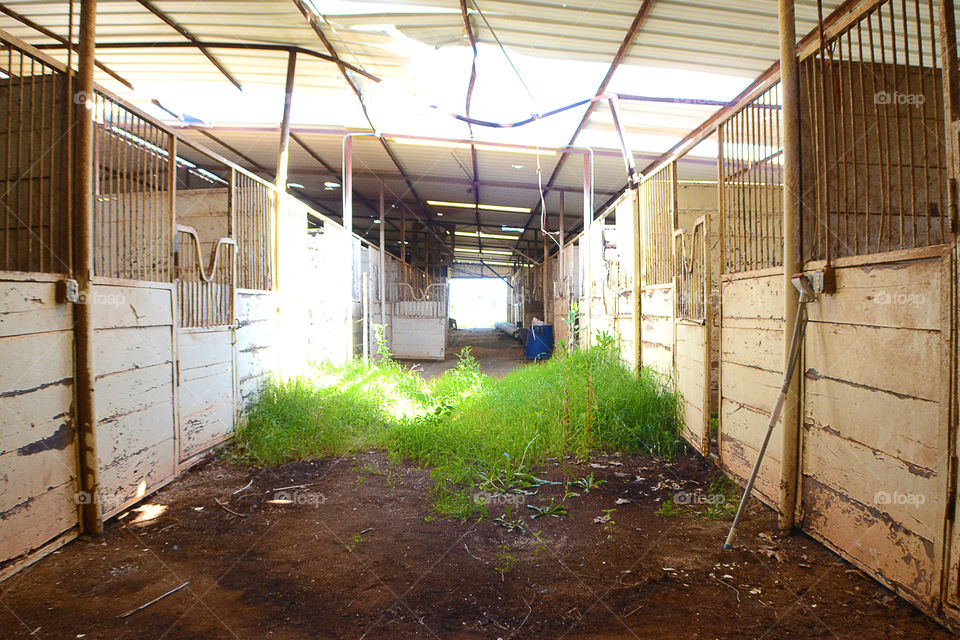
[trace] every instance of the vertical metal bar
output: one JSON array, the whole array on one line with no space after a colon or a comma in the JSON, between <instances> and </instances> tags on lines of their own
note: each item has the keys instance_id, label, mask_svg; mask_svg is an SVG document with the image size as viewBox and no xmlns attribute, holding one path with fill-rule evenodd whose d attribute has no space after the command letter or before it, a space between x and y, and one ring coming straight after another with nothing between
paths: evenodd
<instances>
[{"instance_id":1,"label":"vertical metal bar","mask_svg":"<svg viewBox=\"0 0 960 640\"><path fill-rule=\"evenodd\" d=\"M917 216L918 212L916 206L917 193L915 172L916 166L914 133L915 115L918 107L922 110L923 106L913 99L913 107L907 114L907 127L906 136L909 149L909 163L908 168L910 189L907 200L910 210L910 235L909 248L917 247ZM909 30L907 19L907 9L906 0L901 0L901 21L903 33L905 85L907 94L912 94L912 89L910 57ZM922 94L922 85L921 90L917 95Z\"/></svg>"},{"instance_id":2,"label":"vertical metal bar","mask_svg":"<svg viewBox=\"0 0 960 640\"><path fill-rule=\"evenodd\" d=\"M870 170L868 153L865 144L855 144L854 184L854 201L856 209L854 220L854 254L860 255L860 241L862 233L860 226L860 209L863 205L866 221L867 234L869 230L869 180ZM866 108L866 96L864 91L863 74L864 61L863 57L861 23L856 24L858 44L858 53L856 66L858 71L857 76L858 81L856 94L860 99L860 110L855 109L855 99L851 103L851 108L854 113L854 120L853 129L865 141L870 140L867 133L869 130L865 122ZM860 196L860 183L861 175L866 176L868 189L862 202ZM863 171L859 170L858 164L861 153L863 157ZM849 45L852 40L852 34L848 44L848 57L853 60L851 49ZM854 94L852 81L850 94ZM859 113L859 124L855 117Z\"/></svg>"},{"instance_id":3,"label":"vertical metal bar","mask_svg":"<svg viewBox=\"0 0 960 640\"><path fill-rule=\"evenodd\" d=\"M957 111L956 98L957 94L958 72L952 62L956 62L956 43L957 39L952 0L949 1L949 7L938 5L939 20L934 19L933 0L929 0L928 7L931 42L939 42L943 54L938 67L937 60L937 46L931 45L932 67L941 69L942 86L935 89L937 117L944 117L944 137L950 142L946 143L941 142L941 136L936 136L935 143L937 147L938 169L938 199L940 218L941 242L946 242L949 233L955 232L956 203L950 189L945 189L943 180L948 171L953 172L953 152L956 135L953 128ZM947 178L947 187L956 182L952 172ZM935 31L939 22L939 41Z\"/></svg>"},{"instance_id":4,"label":"vertical metal bar","mask_svg":"<svg viewBox=\"0 0 960 640\"><path fill-rule=\"evenodd\" d=\"M930 207L931 203L930 194L930 180L929 169L931 161L929 155L927 129L927 93L924 80L926 75L924 64L925 60L920 10L920 0L913 0L917 45L918 63L917 68L918 76L919 94L925 97L920 107L920 126L923 148L921 155L924 163L922 176L924 193L923 205L925 236L924 245L934 244L931 240L931 223ZM935 41L931 40L930 46L933 47Z\"/></svg>"},{"instance_id":5,"label":"vertical metal bar","mask_svg":"<svg viewBox=\"0 0 960 640\"><path fill-rule=\"evenodd\" d=\"M13 95L14 91L13 56L13 46L7 46L7 63L6 68L10 77L10 87L7 93L5 137L4 187L7 194L11 194L13 187L13 170L11 164L11 150L13 146ZM2 263L3 269L8 270L16 269L10 256L13 235L16 228L16 222L10 208L3 207L4 235L4 259ZM13 202L13 195L8 195L8 201Z\"/></svg>"},{"instance_id":6,"label":"vertical metal bar","mask_svg":"<svg viewBox=\"0 0 960 640\"><path fill-rule=\"evenodd\" d=\"M837 178L840 186L835 187L837 195L838 232L839 236L837 256L849 255L849 222L850 212L848 192L849 164L847 140L848 127L847 122L846 89L848 82L847 74L844 73L843 43L846 34L836 39L837 60L831 61L836 70L837 83L834 84L834 90L839 93L834 99L834 104L839 106L839 136L835 144L839 148L835 158L839 170Z\"/></svg>"},{"instance_id":7,"label":"vertical metal bar","mask_svg":"<svg viewBox=\"0 0 960 640\"><path fill-rule=\"evenodd\" d=\"M898 214L899 240L897 248L904 249L904 182L903 178L904 160L902 133L902 121L901 106L898 102L897 97L899 93L899 66L894 1L890 0L886 3L889 9L891 47L893 71L893 89L891 101L889 106L893 107L896 120L895 127L897 156L896 157L896 185L895 189L898 198L899 210Z\"/></svg>"}]
</instances>

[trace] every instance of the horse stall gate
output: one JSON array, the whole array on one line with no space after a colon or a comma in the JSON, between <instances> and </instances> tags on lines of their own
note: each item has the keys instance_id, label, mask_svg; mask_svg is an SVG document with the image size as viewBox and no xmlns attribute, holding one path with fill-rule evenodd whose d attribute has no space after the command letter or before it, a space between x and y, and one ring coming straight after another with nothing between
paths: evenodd
<instances>
[{"instance_id":1,"label":"horse stall gate","mask_svg":"<svg viewBox=\"0 0 960 640\"><path fill-rule=\"evenodd\" d=\"M783 196L780 85L778 81L756 96L720 125L718 132L719 159L720 247L720 383L718 453L721 467L743 483L749 476L761 444L773 405L783 378L784 341L783 258L782 250ZM779 501L782 416L772 437L754 487L757 497L775 508Z\"/></svg>"},{"instance_id":2,"label":"horse stall gate","mask_svg":"<svg viewBox=\"0 0 960 640\"><path fill-rule=\"evenodd\" d=\"M576 327L570 327L571 310L577 310L579 297L579 248L576 239L564 245L563 250L556 253L553 258L556 262L556 267L553 271L552 288L553 300L550 305L553 315L554 336L556 344L564 343L569 346L577 340Z\"/></svg>"},{"instance_id":3,"label":"horse stall gate","mask_svg":"<svg viewBox=\"0 0 960 640\"><path fill-rule=\"evenodd\" d=\"M449 302L449 288L447 282L431 283L421 292L417 292L409 283L399 282L394 284L390 316L392 320L391 351L394 357L402 359L433 360L443 360L446 355Z\"/></svg>"},{"instance_id":4,"label":"horse stall gate","mask_svg":"<svg viewBox=\"0 0 960 640\"><path fill-rule=\"evenodd\" d=\"M956 390L954 384L956 353L956 219L950 220L948 155L943 136L945 95L936 7L930 0L880 1L845 27L829 34L823 46L806 52L800 60L800 104L802 125L811 134L802 138L802 177L805 187L801 207L803 269L832 271L836 291L807 306L809 322L803 345L799 518L804 530L925 610L942 609L957 618L959 545L950 535L956 498ZM943 48L953 69L957 66L953 44Z\"/></svg>"},{"instance_id":5,"label":"horse stall gate","mask_svg":"<svg viewBox=\"0 0 960 640\"><path fill-rule=\"evenodd\" d=\"M592 223L587 234L581 236L581 242L590 242L591 280L587 295L583 296L583 313L588 315L588 325L593 336L604 333L612 337L623 360L633 368L637 363L637 354L635 330L634 283L634 260L635 232L637 221L637 196L635 191L628 190Z\"/></svg>"},{"instance_id":6,"label":"horse stall gate","mask_svg":"<svg viewBox=\"0 0 960 640\"><path fill-rule=\"evenodd\" d=\"M646 177L639 187L640 215L640 231L642 240L640 298L641 334L640 361L643 366L669 378L673 376L674 362L674 350L673 251L673 232L676 227L676 163L670 163Z\"/></svg>"},{"instance_id":7,"label":"horse stall gate","mask_svg":"<svg viewBox=\"0 0 960 640\"><path fill-rule=\"evenodd\" d=\"M0 142L10 153L1 173L9 204L0 215L0 358L9 365L1 374L0 412L9 426L0 444L0 576L9 575L60 546L80 533L79 506L96 501L104 520L161 487L228 437L241 413L280 366L282 326L300 335L309 329L279 297L276 246L283 239L286 253L307 255L306 206L287 206L281 219L276 187L183 139L158 122L100 88L88 99L93 120L92 193L93 272L90 291L81 298L69 298L74 266L67 138L74 107L63 66L23 43L0 32L5 53L0 58ZM75 392L75 316L79 304L92 306L97 494L80 492ZM288 301L299 295L296 270L288 270Z\"/></svg>"}]
</instances>

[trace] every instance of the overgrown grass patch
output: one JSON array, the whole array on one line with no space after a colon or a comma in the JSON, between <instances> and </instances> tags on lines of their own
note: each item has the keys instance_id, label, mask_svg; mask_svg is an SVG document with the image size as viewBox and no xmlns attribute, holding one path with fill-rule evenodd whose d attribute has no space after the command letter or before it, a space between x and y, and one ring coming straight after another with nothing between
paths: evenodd
<instances>
[{"instance_id":1,"label":"overgrown grass patch","mask_svg":"<svg viewBox=\"0 0 960 640\"><path fill-rule=\"evenodd\" d=\"M342 455L373 446L432 470L434 508L442 515L464 518L485 513L484 503L473 498L479 491L501 493L531 490L540 482L536 475L548 459L572 455L585 459L594 451L648 454L668 459L676 456L683 446L678 437L680 414L678 396L647 369L635 374L623 364L609 342L601 340L599 346L558 355L544 363L520 368L499 380L482 374L475 359L465 350L455 368L430 383L395 362L318 366L314 375L270 385L251 408L245 424L237 430L233 455L237 460L269 466L296 459Z\"/></svg>"}]
</instances>

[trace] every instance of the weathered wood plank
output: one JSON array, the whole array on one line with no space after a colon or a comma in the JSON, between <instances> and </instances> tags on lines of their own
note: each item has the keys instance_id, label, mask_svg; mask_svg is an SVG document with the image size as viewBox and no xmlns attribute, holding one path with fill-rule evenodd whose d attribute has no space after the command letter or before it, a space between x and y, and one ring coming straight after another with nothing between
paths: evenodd
<instances>
[{"instance_id":1,"label":"weathered wood plank","mask_svg":"<svg viewBox=\"0 0 960 640\"><path fill-rule=\"evenodd\" d=\"M249 322L268 320L276 320L278 315L278 305L279 301L276 294L253 294L240 292L237 296L236 305L236 317L241 324Z\"/></svg>"},{"instance_id":2,"label":"weathered wood plank","mask_svg":"<svg viewBox=\"0 0 960 640\"><path fill-rule=\"evenodd\" d=\"M37 389L73 380L73 332L53 332L29 335L23 335L0 338L0 361L3 365L0 369L0 401L7 397L30 392Z\"/></svg>"},{"instance_id":3,"label":"weathered wood plank","mask_svg":"<svg viewBox=\"0 0 960 640\"><path fill-rule=\"evenodd\" d=\"M769 420L769 414L748 406L732 401L728 398L723 398L720 413L720 430L722 437L731 437L759 451ZM767 451L766 455L775 460L780 460L782 425L782 420L775 425Z\"/></svg>"},{"instance_id":4,"label":"weathered wood plank","mask_svg":"<svg viewBox=\"0 0 960 640\"><path fill-rule=\"evenodd\" d=\"M720 348L723 361L759 367L769 371L782 371L784 355L784 339L782 327L783 322L777 322L780 326L775 329L747 328L723 326Z\"/></svg>"},{"instance_id":5,"label":"weathered wood plank","mask_svg":"<svg viewBox=\"0 0 960 640\"><path fill-rule=\"evenodd\" d=\"M732 362L721 362L722 397L740 403L769 414L772 409L782 384L783 376L781 372L769 371Z\"/></svg>"},{"instance_id":6,"label":"weathered wood plank","mask_svg":"<svg viewBox=\"0 0 960 640\"><path fill-rule=\"evenodd\" d=\"M778 274L759 277L733 280L721 279L722 307L724 319L729 318L755 318L782 319L784 306L783 299L783 276Z\"/></svg>"},{"instance_id":7,"label":"weathered wood plank","mask_svg":"<svg viewBox=\"0 0 960 640\"><path fill-rule=\"evenodd\" d=\"M233 401L212 406L190 416L181 416L181 428L180 457L181 461L185 460L218 443L232 431L234 410Z\"/></svg>"},{"instance_id":8,"label":"weathered wood plank","mask_svg":"<svg viewBox=\"0 0 960 640\"><path fill-rule=\"evenodd\" d=\"M97 454L103 467L113 466L125 460L137 457L144 451L157 444L173 438L175 432L173 403L172 396L167 401L111 418L102 420L98 424ZM172 467L165 472L169 475L173 473Z\"/></svg>"},{"instance_id":9,"label":"weathered wood plank","mask_svg":"<svg viewBox=\"0 0 960 640\"><path fill-rule=\"evenodd\" d=\"M801 523L804 529L891 587L904 590L928 606L933 606L939 583L939 575L935 572L933 543L895 524L878 511L849 499L806 475L802 480L802 493L804 500Z\"/></svg>"},{"instance_id":10,"label":"weathered wood plank","mask_svg":"<svg viewBox=\"0 0 960 640\"><path fill-rule=\"evenodd\" d=\"M181 375L187 370L194 368L203 367L216 363L231 363L233 358L232 329L224 330L192 332L181 331L179 338L178 355L180 362Z\"/></svg>"},{"instance_id":11,"label":"weathered wood plank","mask_svg":"<svg viewBox=\"0 0 960 640\"><path fill-rule=\"evenodd\" d=\"M941 329L940 306L942 259L926 260L836 269L837 295L820 296L815 303L807 306L810 321L823 322L852 323L885 327L923 329L937 331Z\"/></svg>"},{"instance_id":12,"label":"weathered wood plank","mask_svg":"<svg viewBox=\"0 0 960 640\"><path fill-rule=\"evenodd\" d=\"M73 326L73 317L71 305L56 303L56 285L52 282L0 282L0 337L6 337L56 331L71 331Z\"/></svg>"},{"instance_id":13,"label":"weathered wood plank","mask_svg":"<svg viewBox=\"0 0 960 640\"><path fill-rule=\"evenodd\" d=\"M943 382L940 367L930 365L942 361L942 344L939 332L853 325L809 323L805 339L805 374L807 378L825 377L832 380L845 382L853 386L863 385L895 397L908 396L938 402Z\"/></svg>"},{"instance_id":14,"label":"weathered wood plank","mask_svg":"<svg viewBox=\"0 0 960 640\"><path fill-rule=\"evenodd\" d=\"M75 488L72 480L49 489L3 512L2 517L3 535L0 535L0 558L6 560L19 557L41 547L46 543L77 525L78 521L77 507L74 500Z\"/></svg>"},{"instance_id":15,"label":"weathered wood plank","mask_svg":"<svg viewBox=\"0 0 960 640\"><path fill-rule=\"evenodd\" d=\"M101 419L111 419L161 403L170 402L173 396L174 373L172 363L166 363L106 375L97 379L97 410Z\"/></svg>"},{"instance_id":16,"label":"weathered wood plank","mask_svg":"<svg viewBox=\"0 0 960 640\"><path fill-rule=\"evenodd\" d=\"M93 287L93 321L96 329L159 326L173 324L173 311L172 294L171 290L144 287L116 286L100 284Z\"/></svg>"},{"instance_id":17,"label":"weathered wood plank","mask_svg":"<svg viewBox=\"0 0 960 640\"><path fill-rule=\"evenodd\" d=\"M898 460L820 429L804 428L802 459L803 474L832 489L839 495L865 506L878 517L880 513L887 519L927 540L933 540L942 523L937 521L943 512L943 498L937 494L938 480L935 473L912 467Z\"/></svg>"},{"instance_id":18,"label":"weathered wood plank","mask_svg":"<svg viewBox=\"0 0 960 640\"><path fill-rule=\"evenodd\" d=\"M181 421L185 420L211 406L231 401L233 390L232 371L228 365L220 364L213 364L208 367L194 369L189 372L197 377L182 378L179 399Z\"/></svg>"},{"instance_id":19,"label":"weathered wood plank","mask_svg":"<svg viewBox=\"0 0 960 640\"><path fill-rule=\"evenodd\" d=\"M0 478L6 479L0 485L0 515L5 512L40 495L49 489L73 480L76 467L76 451L73 437L67 437L53 443L48 447L39 447L25 454L16 449L0 457ZM67 435L72 436L72 430ZM0 523L4 519L0 516Z\"/></svg>"},{"instance_id":20,"label":"weathered wood plank","mask_svg":"<svg viewBox=\"0 0 960 640\"><path fill-rule=\"evenodd\" d=\"M879 456L889 456L928 470L935 470L942 457L939 443L944 442L940 420L940 404L935 402L910 398L897 398L885 393L823 378L808 378L804 382L804 421L806 425L828 431L840 438L848 439L875 450Z\"/></svg>"},{"instance_id":21,"label":"weathered wood plank","mask_svg":"<svg viewBox=\"0 0 960 640\"><path fill-rule=\"evenodd\" d=\"M99 376L172 362L172 328L167 326L157 326L155 327L133 327L96 330L94 339L96 376Z\"/></svg>"},{"instance_id":22,"label":"weathered wood plank","mask_svg":"<svg viewBox=\"0 0 960 640\"><path fill-rule=\"evenodd\" d=\"M641 295L641 303L644 316L657 317L672 317L673 313L673 291L672 287L658 287L654 288L643 288Z\"/></svg>"},{"instance_id":23,"label":"weathered wood plank","mask_svg":"<svg viewBox=\"0 0 960 640\"><path fill-rule=\"evenodd\" d=\"M751 473L757 456L757 449L734 438L726 435L720 438L720 462L722 468L736 479L741 486L745 485L747 480ZM753 497L758 499L775 509L779 499L779 483L780 465L779 460L769 455L769 451L763 460L754 487Z\"/></svg>"},{"instance_id":24,"label":"weathered wood plank","mask_svg":"<svg viewBox=\"0 0 960 640\"><path fill-rule=\"evenodd\" d=\"M64 438L73 438L73 430L71 410L73 402L72 380L68 380L62 383L44 387L31 392L9 397L0 397L0 455L23 448L27 450L56 445Z\"/></svg>"},{"instance_id":25,"label":"weathered wood plank","mask_svg":"<svg viewBox=\"0 0 960 640\"><path fill-rule=\"evenodd\" d=\"M174 465L174 441L172 437L129 456L117 459L113 464L101 467L100 472L100 498L106 518L113 515L127 503L149 493L172 476Z\"/></svg>"}]
</instances>

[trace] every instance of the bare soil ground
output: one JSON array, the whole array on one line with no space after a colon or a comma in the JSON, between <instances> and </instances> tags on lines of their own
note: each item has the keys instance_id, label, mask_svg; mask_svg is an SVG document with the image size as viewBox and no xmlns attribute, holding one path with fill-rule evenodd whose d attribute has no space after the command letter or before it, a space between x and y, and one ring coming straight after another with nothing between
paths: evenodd
<instances>
[{"instance_id":1,"label":"bare soil ground","mask_svg":"<svg viewBox=\"0 0 960 640\"><path fill-rule=\"evenodd\" d=\"M415 363L424 376L430 378L435 377L456 366L460 350L464 347L470 347L472 355L478 359L482 372L500 379L521 365L527 364L521 345L515 340L509 338L494 329L460 329L449 332L445 361L422 361Z\"/></svg>"},{"instance_id":2,"label":"bare soil ground","mask_svg":"<svg viewBox=\"0 0 960 640\"><path fill-rule=\"evenodd\" d=\"M695 515L665 516L657 512L675 491L706 491L713 469L693 454L671 464L641 457L601 456L586 464L567 459L551 463L541 475L557 481L594 474L605 482L584 495L566 498L567 516L531 518L532 508L564 497L564 486L548 485L513 506L524 518L528 531L509 530L494 520L505 505L493 506L489 520L460 522L431 517L429 472L406 465L390 466L382 453L370 452L352 458L300 462L262 471L213 460L148 499L146 504L108 523L103 539L75 542L0 585L0 637L117 639L322 638L945 638L952 636L910 606L801 533L778 539L771 512L756 506L741 530L739 550L720 551L729 522ZM118 617L186 582L190 585L122 619ZM594 522L610 508L612 524Z\"/></svg>"}]
</instances>

